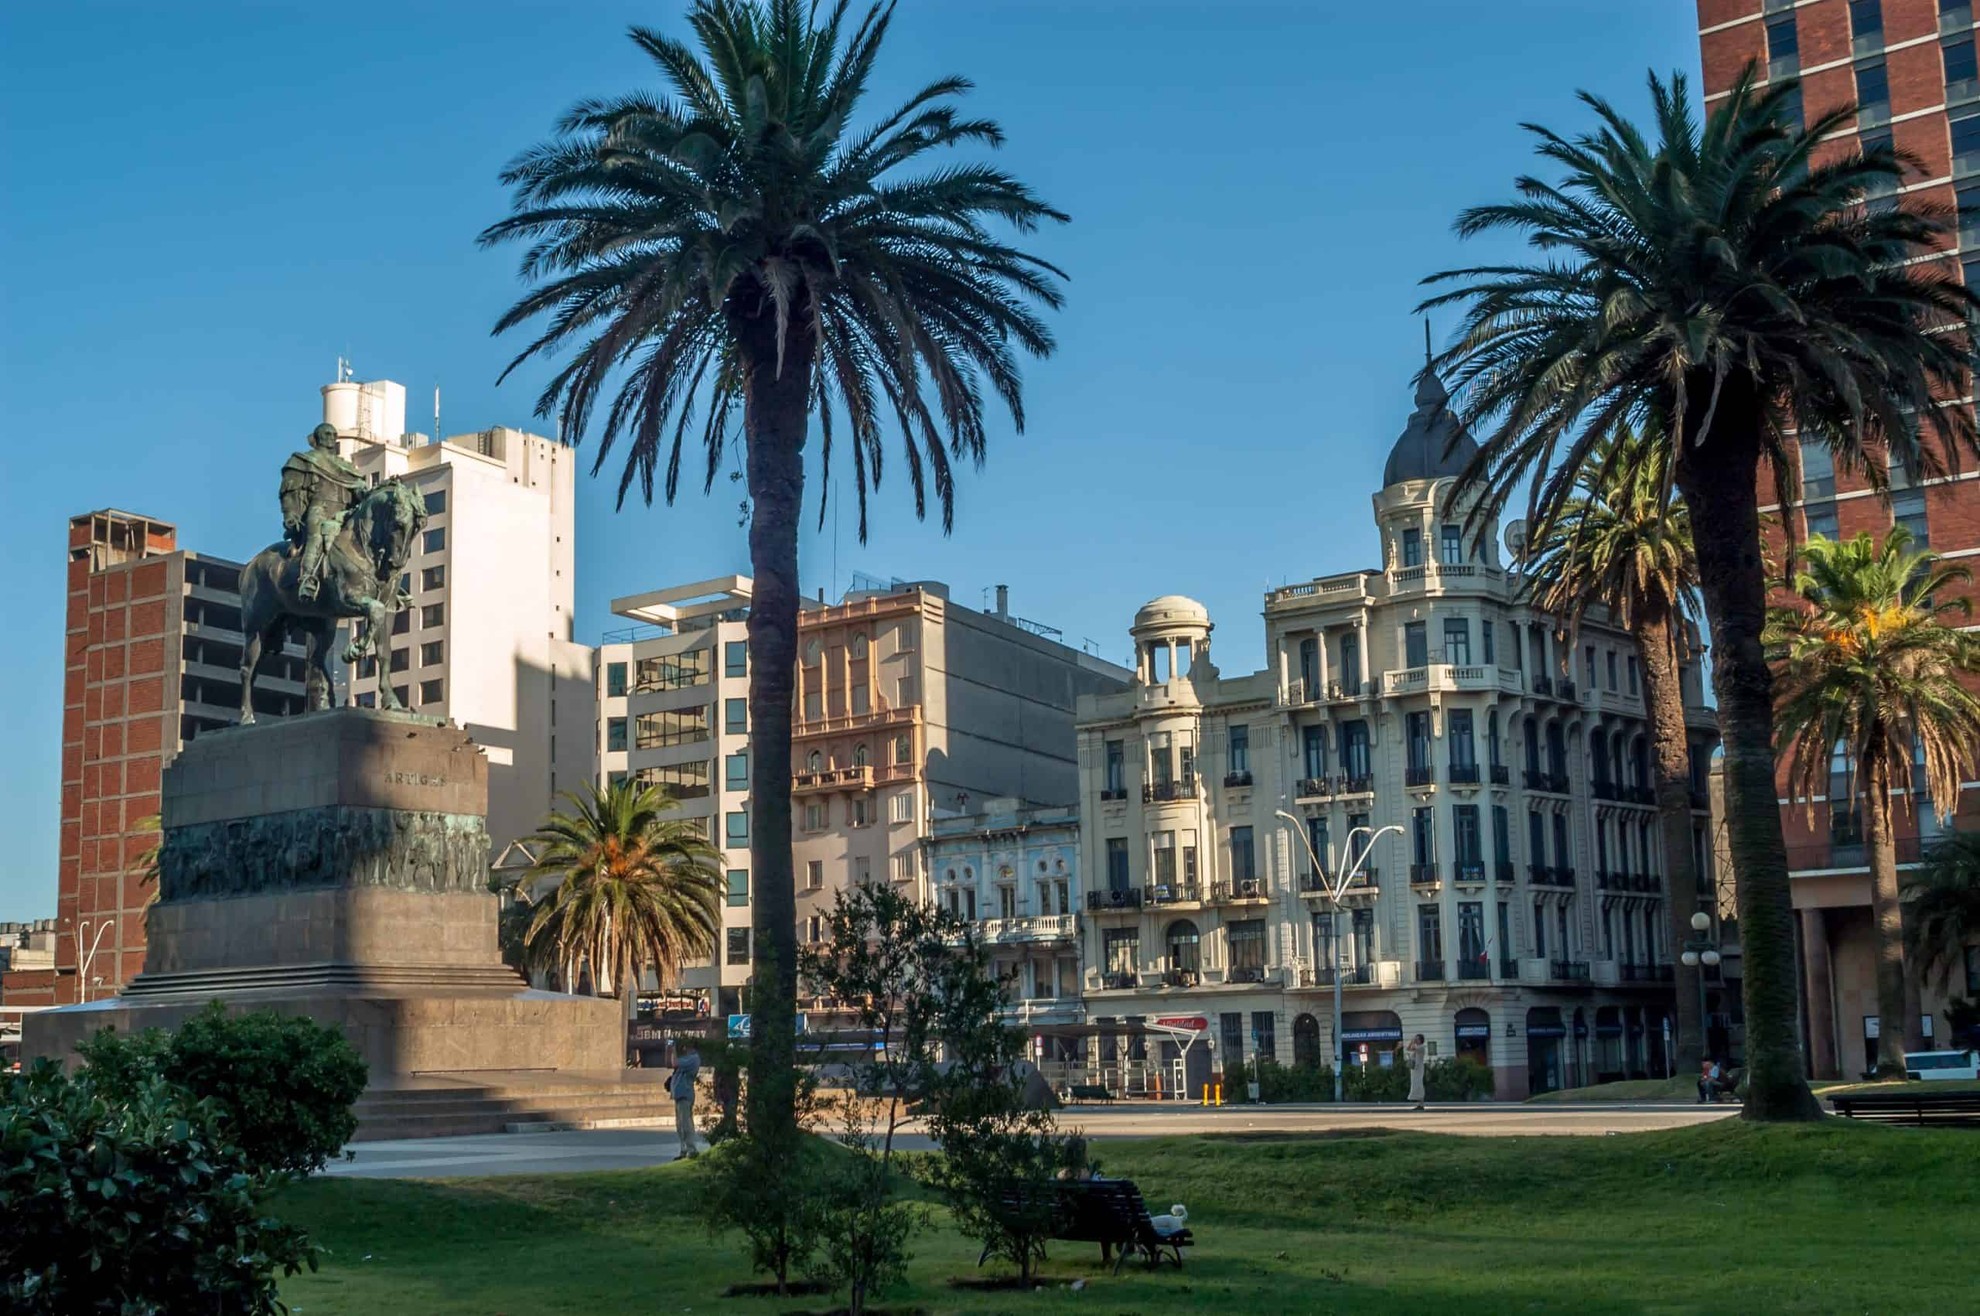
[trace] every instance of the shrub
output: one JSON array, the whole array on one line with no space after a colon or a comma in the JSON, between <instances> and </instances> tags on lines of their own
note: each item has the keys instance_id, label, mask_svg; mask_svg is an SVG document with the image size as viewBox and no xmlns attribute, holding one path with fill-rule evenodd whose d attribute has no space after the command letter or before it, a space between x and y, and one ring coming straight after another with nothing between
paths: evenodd
<instances>
[{"instance_id":1,"label":"shrub","mask_svg":"<svg viewBox=\"0 0 1980 1316\"><path fill-rule=\"evenodd\" d=\"M357 1126L352 1107L368 1080L367 1066L337 1028L305 1018L265 1011L231 1014L217 1001L167 1035L155 1029L124 1037L105 1030L79 1047L98 1091L116 1101L154 1073L195 1098L213 1101L223 1132L258 1173L308 1174L320 1168L346 1146Z\"/></svg>"},{"instance_id":2,"label":"shrub","mask_svg":"<svg viewBox=\"0 0 1980 1316\"><path fill-rule=\"evenodd\" d=\"M886 1160L873 1152L871 1131L860 1126L861 1116L850 1112L844 1138L846 1154L832 1157L817 1195L816 1254L806 1267L807 1274L847 1293L850 1316L863 1316L872 1297L904 1282L907 1271L909 1238L926 1222L924 1208L897 1195L897 1181ZM858 1104L849 1102L847 1110L855 1113Z\"/></svg>"},{"instance_id":3,"label":"shrub","mask_svg":"<svg viewBox=\"0 0 1980 1316\"><path fill-rule=\"evenodd\" d=\"M261 1213L268 1181L226 1136L217 1103L195 1100L157 1076L126 1072L127 1085L111 1100L86 1069L71 1079L46 1060L21 1076L0 1076L0 1286L6 1310L29 1316L162 1316L196 1312L227 1316L266 1316L280 1311L275 1277L315 1268L316 1256L302 1232Z\"/></svg>"},{"instance_id":4,"label":"shrub","mask_svg":"<svg viewBox=\"0 0 1980 1316\"><path fill-rule=\"evenodd\" d=\"M752 1270L770 1276L778 1295L787 1294L792 1276L809 1270L819 1245L830 1172L823 1159L830 1153L803 1132L817 1119L816 1077L800 1070L796 1090L798 1134L794 1142L776 1142L751 1132L748 1127L716 1144L700 1160L704 1186L699 1208L711 1235L734 1229L746 1237Z\"/></svg>"},{"instance_id":5,"label":"shrub","mask_svg":"<svg viewBox=\"0 0 1980 1316\"><path fill-rule=\"evenodd\" d=\"M1426 1093L1429 1099L1439 1101L1467 1101L1482 1097L1490 1097L1494 1092L1493 1073L1489 1067L1466 1055L1434 1059L1425 1066Z\"/></svg>"},{"instance_id":6,"label":"shrub","mask_svg":"<svg viewBox=\"0 0 1980 1316\"><path fill-rule=\"evenodd\" d=\"M1297 1102L1302 1103L1331 1102L1334 1098L1334 1076L1331 1068L1313 1064L1298 1064L1288 1067L1268 1059L1262 1059L1256 1064L1261 1101L1271 1103Z\"/></svg>"},{"instance_id":7,"label":"shrub","mask_svg":"<svg viewBox=\"0 0 1980 1316\"><path fill-rule=\"evenodd\" d=\"M1344 1076L1344 1099L1355 1102L1390 1102L1406 1100L1410 1078L1406 1067L1399 1062L1386 1067L1378 1064L1350 1066Z\"/></svg>"}]
</instances>

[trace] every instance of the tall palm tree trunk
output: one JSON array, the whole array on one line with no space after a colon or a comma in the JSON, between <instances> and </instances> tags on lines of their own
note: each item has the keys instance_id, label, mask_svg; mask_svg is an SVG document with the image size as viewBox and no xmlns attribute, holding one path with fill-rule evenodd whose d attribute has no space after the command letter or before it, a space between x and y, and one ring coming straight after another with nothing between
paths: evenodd
<instances>
[{"instance_id":1,"label":"tall palm tree trunk","mask_svg":"<svg viewBox=\"0 0 1980 1316\"><path fill-rule=\"evenodd\" d=\"M1694 847L1690 794L1690 750L1684 715L1682 683L1676 647L1676 627L1667 609L1651 608L1638 615L1637 637L1642 659L1645 702L1649 715L1660 835L1667 883L1666 902L1669 944L1673 955L1691 935L1690 917L1698 907L1699 878ZM1674 972L1675 1066L1679 1073L1698 1072L1705 1050L1704 1023L1700 1007L1699 969L1679 964Z\"/></svg>"},{"instance_id":2,"label":"tall palm tree trunk","mask_svg":"<svg viewBox=\"0 0 1980 1316\"><path fill-rule=\"evenodd\" d=\"M1867 755L1862 765L1863 816L1872 887L1872 911L1877 933L1876 981L1880 1022L1876 1066L1880 1074L1903 1075L1905 1052L1912 1042L1906 999L1906 982L1901 905L1898 885L1892 819L1890 770L1885 751L1880 748Z\"/></svg>"},{"instance_id":3,"label":"tall palm tree trunk","mask_svg":"<svg viewBox=\"0 0 1980 1316\"><path fill-rule=\"evenodd\" d=\"M1692 521L1696 553L1711 633L1713 677L1724 749L1729 842L1736 879L1742 955L1748 1093L1742 1115L1756 1121L1815 1120L1824 1113L1808 1088L1798 1030L1798 992L1794 919L1775 778L1772 674L1762 643L1767 591L1757 512L1760 409L1754 400L1735 397L1732 384L1719 399L1711 440L1702 447L1691 437L1701 432L1711 390L1709 378L1693 389L1675 474Z\"/></svg>"},{"instance_id":4,"label":"tall palm tree trunk","mask_svg":"<svg viewBox=\"0 0 1980 1316\"><path fill-rule=\"evenodd\" d=\"M751 1135L789 1146L795 1139L795 1041L796 949L791 810L792 735L799 606L798 541L804 480L803 459L810 399L811 335L802 329L809 308L793 308L780 368L776 319L767 303L752 314L736 311L730 314L743 366L748 485L752 504L749 540L754 588L748 623L751 790L749 806L753 952L748 1110Z\"/></svg>"}]
</instances>

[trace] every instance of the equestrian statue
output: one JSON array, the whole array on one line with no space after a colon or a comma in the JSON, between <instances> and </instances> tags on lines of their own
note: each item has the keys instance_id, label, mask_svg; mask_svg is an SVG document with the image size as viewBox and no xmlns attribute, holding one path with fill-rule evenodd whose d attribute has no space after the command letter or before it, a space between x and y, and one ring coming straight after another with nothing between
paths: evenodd
<instances>
[{"instance_id":1,"label":"equestrian statue","mask_svg":"<svg viewBox=\"0 0 1980 1316\"><path fill-rule=\"evenodd\" d=\"M283 466L280 493L285 539L259 552L243 570L241 581L243 647L241 724L253 723L252 684L266 653L279 653L291 633L305 640L307 708L312 712L330 708L333 686L330 655L339 621L360 621L339 660L348 663L377 652L379 638L388 634L390 615L410 605L410 595L399 585L415 540L427 520L423 498L396 476L369 488L365 476L338 453L336 428L324 423L311 432L308 448L292 455ZM380 680L380 707L395 710L403 708L388 680Z\"/></svg>"}]
</instances>

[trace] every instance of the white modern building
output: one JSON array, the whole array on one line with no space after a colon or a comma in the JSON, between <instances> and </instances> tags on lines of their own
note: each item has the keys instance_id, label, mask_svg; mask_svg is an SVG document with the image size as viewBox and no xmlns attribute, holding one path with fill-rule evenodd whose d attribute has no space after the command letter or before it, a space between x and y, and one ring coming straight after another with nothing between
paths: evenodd
<instances>
[{"instance_id":1,"label":"white modern building","mask_svg":"<svg viewBox=\"0 0 1980 1316\"><path fill-rule=\"evenodd\" d=\"M405 389L395 382L342 380L323 387L323 419L338 430L341 453L375 481L401 477L422 493L429 519L405 575L414 606L396 615L392 634L353 673L351 690L356 703L375 705L381 681L390 683L406 707L459 724L485 750L489 765L489 834L497 852L539 827L559 794L595 779L593 651L572 638L575 570L574 453L558 441L503 426L436 440L406 429Z\"/></svg>"},{"instance_id":2,"label":"white modern building","mask_svg":"<svg viewBox=\"0 0 1980 1316\"><path fill-rule=\"evenodd\" d=\"M1556 618L1534 609L1489 532L1474 541L1449 491L1476 446L1458 427L1441 384L1427 370L1373 503L1382 565L1275 589L1264 600L1268 668L1227 678L1210 659L1212 619L1195 601L1174 594L1151 601L1134 616L1135 688L1080 701L1086 1013L1091 1024L1199 1021L1209 1046L1111 1047L1102 1035L1091 1061L1118 1090L1182 1080L1192 1093L1229 1059L1387 1065L1402 1038L1422 1032L1435 1055L1467 1054L1492 1070L1501 1097L1667 1071L1663 1032L1677 950L1668 944L1666 900L1698 904L1700 891L1668 891L1651 792L1647 719L1634 641L1600 614L1587 617L1570 648ZM1695 851L1710 876L1704 768L1717 732L1700 687L1695 635L1683 671L1694 753ZM1373 838L1373 849L1337 907L1328 890ZM1340 1036L1331 1035L1335 975L1346 996Z\"/></svg>"}]
</instances>

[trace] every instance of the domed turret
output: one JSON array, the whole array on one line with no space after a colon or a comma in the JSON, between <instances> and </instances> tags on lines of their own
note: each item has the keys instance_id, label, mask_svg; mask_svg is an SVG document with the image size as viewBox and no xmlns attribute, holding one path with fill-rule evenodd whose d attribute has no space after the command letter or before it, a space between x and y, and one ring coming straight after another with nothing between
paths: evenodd
<instances>
[{"instance_id":1,"label":"domed turret","mask_svg":"<svg viewBox=\"0 0 1980 1316\"><path fill-rule=\"evenodd\" d=\"M1207 609L1196 600L1180 595L1165 595L1150 601L1137 611L1131 633L1136 642L1138 679L1144 684L1159 684L1188 676L1197 660L1207 654L1209 636L1214 627Z\"/></svg>"},{"instance_id":2,"label":"domed turret","mask_svg":"<svg viewBox=\"0 0 1980 1316\"><path fill-rule=\"evenodd\" d=\"M1416 407L1388 457L1384 473L1384 487L1408 481L1433 480L1457 476L1479 451L1477 444L1465 431L1450 404L1449 394L1427 361L1416 382Z\"/></svg>"}]
</instances>

